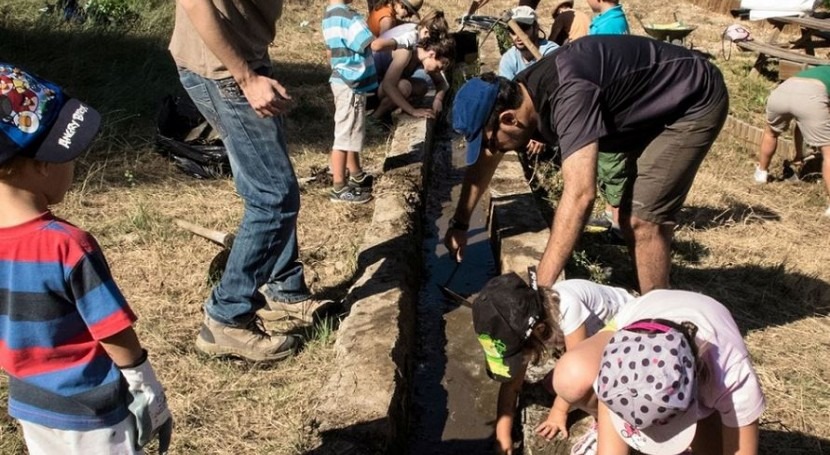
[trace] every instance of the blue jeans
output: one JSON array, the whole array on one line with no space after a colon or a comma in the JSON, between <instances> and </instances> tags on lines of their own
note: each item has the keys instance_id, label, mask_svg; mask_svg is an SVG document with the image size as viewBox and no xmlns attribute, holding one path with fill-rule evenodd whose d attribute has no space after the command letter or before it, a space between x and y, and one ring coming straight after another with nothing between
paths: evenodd
<instances>
[{"instance_id":1,"label":"blue jeans","mask_svg":"<svg viewBox=\"0 0 830 455\"><path fill-rule=\"evenodd\" d=\"M244 214L231 250L226 268L219 283L213 290L205 306L205 310L211 318L224 324L236 326L246 325L265 304L265 299L259 289L264 284L263 292L271 299L290 303L310 299L310 293L304 279L303 266L298 260L296 225L300 203L299 186L286 148L282 117L259 118L233 79L210 80L183 68L179 68L180 79L186 91L204 117L219 132L228 153L236 189L244 203Z\"/></svg>"}]
</instances>

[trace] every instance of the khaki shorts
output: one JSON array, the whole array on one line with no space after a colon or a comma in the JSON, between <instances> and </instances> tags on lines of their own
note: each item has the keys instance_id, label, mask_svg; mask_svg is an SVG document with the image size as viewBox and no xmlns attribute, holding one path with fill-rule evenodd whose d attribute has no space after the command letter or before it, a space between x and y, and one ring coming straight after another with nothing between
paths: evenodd
<instances>
[{"instance_id":1,"label":"khaki shorts","mask_svg":"<svg viewBox=\"0 0 830 455\"><path fill-rule=\"evenodd\" d=\"M713 101L710 108L703 114L695 115L693 119L681 118L666 127L638 153L634 151L630 156L639 156L636 160L636 169L632 171L636 177L628 182L621 206L624 212L630 210L633 215L643 220L659 224L673 224L677 213L682 206L691 187L699 167L718 135L728 114L728 96L724 95L721 99Z\"/></svg>"},{"instance_id":2,"label":"khaki shorts","mask_svg":"<svg viewBox=\"0 0 830 455\"><path fill-rule=\"evenodd\" d=\"M830 145L830 102L825 85L817 80L813 79L792 77L786 80L770 94L766 107L767 122L771 129L780 135L788 129L790 120L795 119L806 143L811 146L818 147Z\"/></svg>"},{"instance_id":3,"label":"khaki shorts","mask_svg":"<svg viewBox=\"0 0 830 455\"><path fill-rule=\"evenodd\" d=\"M345 84L339 83L330 83L334 95L335 107L334 124L334 140L333 149L351 152L360 152L363 147L365 132L366 102L366 95L355 92Z\"/></svg>"}]
</instances>

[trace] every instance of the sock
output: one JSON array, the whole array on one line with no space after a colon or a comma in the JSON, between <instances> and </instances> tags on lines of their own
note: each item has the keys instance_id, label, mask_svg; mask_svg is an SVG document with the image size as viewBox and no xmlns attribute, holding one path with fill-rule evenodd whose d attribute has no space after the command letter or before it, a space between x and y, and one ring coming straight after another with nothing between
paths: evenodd
<instances>
[{"instance_id":1,"label":"sock","mask_svg":"<svg viewBox=\"0 0 830 455\"><path fill-rule=\"evenodd\" d=\"M346 184L342 182L336 182L333 184L333 188L335 192L340 193L346 186Z\"/></svg>"},{"instance_id":2,"label":"sock","mask_svg":"<svg viewBox=\"0 0 830 455\"><path fill-rule=\"evenodd\" d=\"M365 178L366 174L365 172L361 170L360 173L350 175L350 180L357 182L361 181Z\"/></svg>"}]
</instances>

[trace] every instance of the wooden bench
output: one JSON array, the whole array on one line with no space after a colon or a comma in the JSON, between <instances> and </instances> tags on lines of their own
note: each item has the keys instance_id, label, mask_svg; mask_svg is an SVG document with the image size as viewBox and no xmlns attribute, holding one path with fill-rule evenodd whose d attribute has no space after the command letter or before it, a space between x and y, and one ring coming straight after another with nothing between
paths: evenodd
<instances>
[{"instance_id":1,"label":"wooden bench","mask_svg":"<svg viewBox=\"0 0 830 455\"><path fill-rule=\"evenodd\" d=\"M830 65L830 60L825 59L789 50L776 45L764 43L757 41L739 41L734 43L742 50L756 52L758 55L754 67L755 71L761 72L770 56L779 60L779 79L783 80L806 68L811 66Z\"/></svg>"}]
</instances>

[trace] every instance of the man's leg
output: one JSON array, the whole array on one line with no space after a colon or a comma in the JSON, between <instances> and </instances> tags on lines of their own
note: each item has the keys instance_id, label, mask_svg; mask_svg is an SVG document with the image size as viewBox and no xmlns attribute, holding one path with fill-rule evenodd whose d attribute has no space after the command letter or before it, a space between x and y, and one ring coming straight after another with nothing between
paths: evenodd
<instances>
[{"instance_id":1,"label":"man's leg","mask_svg":"<svg viewBox=\"0 0 830 455\"><path fill-rule=\"evenodd\" d=\"M823 162L822 165L822 176L828 194L828 198L830 198L830 146L822 146L821 149ZM830 217L830 207L829 205L824 214L825 216Z\"/></svg>"},{"instance_id":2,"label":"man's leg","mask_svg":"<svg viewBox=\"0 0 830 455\"><path fill-rule=\"evenodd\" d=\"M214 290L211 302L221 302L221 308L234 308L230 315L222 314L227 319L247 318L266 303L258 289L267 282L270 297L289 303L307 299L311 296L304 279L303 267L298 258L296 223L300 205L299 187L287 150L281 117L259 118L232 78L216 82L213 92L223 131L223 139L228 150L236 188L245 205L245 212L231 251L226 270L219 284Z\"/></svg>"},{"instance_id":3,"label":"man's leg","mask_svg":"<svg viewBox=\"0 0 830 455\"><path fill-rule=\"evenodd\" d=\"M674 217L683 204L699 167L718 135L728 112L728 97L714 101L707 113L692 119L682 119L668 126L647 146L638 159L636 177L631 190L630 215L626 207L620 217L624 231L630 243L630 249L636 269L640 293L646 293L653 289L668 288L671 264L670 249L674 227Z\"/></svg>"},{"instance_id":4,"label":"man's leg","mask_svg":"<svg viewBox=\"0 0 830 455\"><path fill-rule=\"evenodd\" d=\"M757 183L766 183L769 167L773 156L777 148L779 134L772 130L770 126L766 125L763 132L758 158L758 167L755 175Z\"/></svg>"}]
</instances>

